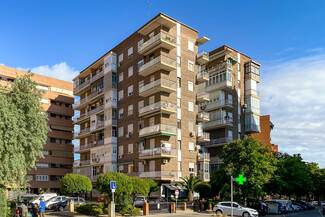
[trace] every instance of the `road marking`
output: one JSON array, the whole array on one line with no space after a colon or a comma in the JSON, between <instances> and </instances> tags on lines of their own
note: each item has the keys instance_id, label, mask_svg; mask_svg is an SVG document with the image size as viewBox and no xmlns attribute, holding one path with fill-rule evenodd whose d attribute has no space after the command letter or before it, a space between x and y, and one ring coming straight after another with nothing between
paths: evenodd
<instances>
[{"instance_id":1,"label":"road marking","mask_svg":"<svg viewBox=\"0 0 325 217\"><path fill-rule=\"evenodd\" d=\"M321 209L319 209L319 212L322 217L324 217L321 211Z\"/></svg>"}]
</instances>

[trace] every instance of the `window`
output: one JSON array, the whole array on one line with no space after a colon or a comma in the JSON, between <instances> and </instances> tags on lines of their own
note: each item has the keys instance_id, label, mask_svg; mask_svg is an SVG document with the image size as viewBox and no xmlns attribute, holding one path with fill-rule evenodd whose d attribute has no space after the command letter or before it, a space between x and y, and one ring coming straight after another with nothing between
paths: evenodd
<instances>
[{"instance_id":1,"label":"window","mask_svg":"<svg viewBox=\"0 0 325 217\"><path fill-rule=\"evenodd\" d=\"M144 60L140 60L138 63L138 71L140 71L140 69L144 64Z\"/></svg>"},{"instance_id":2,"label":"window","mask_svg":"<svg viewBox=\"0 0 325 217\"><path fill-rule=\"evenodd\" d=\"M122 72L120 73L119 74L119 82L123 81L123 72Z\"/></svg>"},{"instance_id":3,"label":"window","mask_svg":"<svg viewBox=\"0 0 325 217\"><path fill-rule=\"evenodd\" d=\"M194 92L192 91L194 91L194 87L193 82L189 81L188 82L188 91Z\"/></svg>"},{"instance_id":4,"label":"window","mask_svg":"<svg viewBox=\"0 0 325 217\"><path fill-rule=\"evenodd\" d=\"M132 134L133 132L133 124L129 124L128 127L128 134Z\"/></svg>"},{"instance_id":5,"label":"window","mask_svg":"<svg viewBox=\"0 0 325 217\"><path fill-rule=\"evenodd\" d=\"M181 129L181 120L179 120L181 119L177 120L177 128L180 129Z\"/></svg>"},{"instance_id":6,"label":"window","mask_svg":"<svg viewBox=\"0 0 325 217\"><path fill-rule=\"evenodd\" d=\"M144 120L142 120L138 122L138 128L139 130L143 128L144 122Z\"/></svg>"},{"instance_id":7,"label":"window","mask_svg":"<svg viewBox=\"0 0 325 217\"><path fill-rule=\"evenodd\" d=\"M47 175L36 175L36 181L48 181L49 179L48 180L49 176Z\"/></svg>"},{"instance_id":8,"label":"window","mask_svg":"<svg viewBox=\"0 0 325 217\"><path fill-rule=\"evenodd\" d=\"M132 85L128 87L128 96L134 95L133 94L133 85Z\"/></svg>"},{"instance_id":9,"label":"window","mask_svg":"<svg viewBox=\"0 0 325 217\"><path fill-rule=\"evenodd\" d=\"M128 58L130 58L133 54L133 47L132 47L128 49Z\"/></svg>"},{"instance_id":10,"label":"window","mask_svg":"<svg viewBox=\"0 0 325 217\"><path fill-rule=\"evenodd\" d=\"M154 126L155 124L155 118L153 117L152 116L149 120L149 126Z\"/></svg>"},{"instance_id":11,"label":"window","mask_svg":"<svg viewBox=\"0 0 325 217\"><path fill-rule=\"evenodd\" d=\"M153 160L149 162L149 171L155 171L155 160Z\"/></svg>"},{"instance_id":12,"label":"window","mask_svg":"<svg viewBox=\"0 0 325 217\"><path fill-rule=\"evenodd\" d=\"M39 85L37 85L36 88L39 89L47 91L49 90L49 88L45 86Z\"/></svg>"},{"instance_id":13,"label":"window","mask_svg":"<svg viewBox=\"0 0 325 217\"><path fill-rule=\"evenodd\" d=\"M124 53L120 54L118 59L120 64L123 60L123 54Z\"/></svg>"},{"instance_id":14,"label":"window","mask_svg":"<svg viewBox=\"0 0 325 217\"><path fill-rule=\"evenodd\" d=\"M233 138L233 131L229 130L228 131L228 138L231 138L232 141Z\"/></svg>"},{"instance_id":15,"label":"window","mask_svg":"<svg viewBox=\"0 0 325 217\"><path fill-rule=\"evenodd\" d=\"M144 166L142 162L139 162L138 165L138 172L144 172Z\"/></svg>"},{"instance_id":16,"label":"window","mask_svg":"<svg viewBox=\"0 0 325 217\"><path fill-rule=\"evenodd\" d=\"M194 163L189 163L189 171L190 173L194 173Z\"/></svg>"},{"instance_id":17,"label":"window","mask_svg":"<svg viewBox=\"0 0 325 217\"><path fill-rule=\"evenodd\" d=\"M123 169L123 165L119 165L118 168L118 172L123 173L124 167Z\"/></svg>"},{"instance_id":18,"label":"window","mask_svg":"<svg viewBox=\"0 0 325 217\"><path fill-rule=\"evenodd\" d=\"M120 148L119 149L118 152L119 150L118 155L120 159L122 157L124 153L123 154L124 149L123 151L123 145L122 145L118 147Z\"/></svg>"},{"instance_id":19,"label":"window","mask_svg":"<svg viewBox=\"0 0 325 217\"><path fill-rule=\"evenodd\" d=\"M113 126L112 129L112 137L117 137L117 127Z\"/></svg>"},{"instance_id":20,"label":"window","mask_svg":"<svg viewBox=\"0 0 325 217\"><path fill-rule=\"evenodd\" d=\"M123 99L124 93L124 91L122 90L118 92L118 99L119 101Z\"/></svg>"},{"instance_id":21,"label":"window","mask_svg":"<svg viewBox=\"0 0 325 217\"><path fill-rule=\"evenodd\" d=\"M42 151L44 156L46 155L50 155L50 151Z\"/></svg>"},{"instance_id":22,"label":"window","mask_svg":"<svg viewBox=\"0 0 325 217\"><path fill-rule=\"evenodd\" d=\"M138 102L138 108L140 112L140 108L141 110L144 106L144 100L142 100Z\"/></svg>"},{"instance_id":23,"label":"window","mask_svg":"<svg viewBox=\"0 0 325 217\"><path fill-rule=\"evenodd\" d=\"M194 132L194 122L188 122L189 132Z\"/></svg>"},{"instance_id":24,"label":"window","mask_svg":"<svg viewBox=\"0 0 325 217\"><path fill-rule=\"evenodd\" d=\"M194 52L194 43L192 41L188 41L188 50Z\"/></svg>"},{"instance_id":25,"label":"window","mask_svg":"<svg viewBox=\"0 0 325 217\"><path fill-rule=\"evenodd\" d=\"M40 163L36 163L36 168L49 168L49 165L47 164Z\"/></svg>"},{"instance_id":26,"label":"window","mask_svg":"<svg viewBox=\"0 0 325 217\"><path fill-rule=\"evenodd\" d=\"M47 98L42 98L40 101L40 102L45 104L49 104L49 99Z\"/></svg>"},{"instance_id":27,"label":"window","mask_svg":"<svg viewBox=\"0 0 325 217\"><path fill-rule=\"evenodd\" d=\"M123 118L123 109L119 109L119 119Z\"/></svg>"},{"instance_id":28,"label":"window","mask_svg":"<svg viewBox=\"0 0 325 217\"><path fill-rule=\"evenodd\" d=\"M118 130L118 137L122 137L124 134L124 128L123 127L119 127Z\"/></svg>"},{"instance_id":29,"label":"window","mask_svg":"<svg viewBox=\"0 0 325 217\"><path fill-rule=\"evenodd\" d=\"M189 111L194 112L194 103L192 102L188 102L188 109Z\"/></svg>"},{"instance_id":30,"label":"window","mask_svg":"<svg viewBox=\"0 0 325 217\"><path fill-rule=\"evenodd\" d=\"M133 152L133 143L129 143L131 144L128 144L128 154L132 154Z\"/></svg>"},{"instance_id":31,"label":"window","mask_svg":"<svg viewBox=\"0 0 325 217\"><path fill-rule=\"evenodd\" d=\"M189 142L189 152L194 152L194 143L193 142Z\"/></svg>"},{"instance_id":32,"label":"window","mask_svg":"<svg viewBox=\"0 0 325 217\"><path fill-rule=\"evenodd\" d=\"M177 78L177 88L180 88L181 86L181 78Z\"/></svg>"},{"instance_id":33,"label":"window","mask_svg":"<svg viewBox=\"0 0 325 217\"><path fill-rule=\"evenodd\" d=\"M128 77L132 76L133 74L133 66L132 66L128 68Z\"/></svg>"},{"instance_id":34,"label":"window","mask_svg":"<svg viewBox=\"0 0 325 217\"><path fill-rule=\"evenodd\" d=\"M149 99L149 105L150 105L154 104L155 100L155 96L150 96Z\"/></svg>"},{"instance_id":35,"label":"window","mask_svg":"<svg viewBox=\"0 0 325 217\"><path fill-rule=\"evenodd\" d=\"M194 72L194 63L192 61L188 61L188 70Z\"/></svg>"},{"instance_id":36,"label":"window","mask_svg":"<svg viewBox=\"0 0 325 217\"><path fill-rule=\"evenodd\" d=\"M139 92L140 90L144 85L144 80L143 80L139 82Z\"/></svg>"},{"instance_id":37,"label":"window","mask_svg":"<svg viewBox=\"0 0 325 217\"><path fill-rule=\"evenodd\" d=\"M128 115L132 115L133 113L133 105L134 104L128 106Z\"/></svg>"}]
</instances>

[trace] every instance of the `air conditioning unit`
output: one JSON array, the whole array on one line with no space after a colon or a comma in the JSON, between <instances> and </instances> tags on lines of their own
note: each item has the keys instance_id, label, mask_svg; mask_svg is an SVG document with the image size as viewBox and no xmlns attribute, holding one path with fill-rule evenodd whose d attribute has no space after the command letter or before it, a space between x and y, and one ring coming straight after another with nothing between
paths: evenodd
<instances>
[{"instance_id":1,"label":"air conditioning unit","mask_svg":"<svg viewBox=\"0 0 325 217\"><path fill-rule=\"evenodd\" d=\"M100 158L95 158L96 160L96 162L100 162Z\"/></svg>"},{"instance_id":2,"label":"air conditioning unit","mask_svg":"<svg viewBox=\"0 0 325 217\"><path fill-rule=\"evenodd\" d=\"M205 103L204 106L203 104L200 108L202 109L200 110L204 110L206 107Z\"/></svg>"},{"instance_id":3,"label":"air conditioning unit","mask_svg":"<svg viewBox=\"0 0 325 217\"><path fill-rule=\"evenodd\" d=\"M147 161L145 160L141 162L143 163L141 164L146 165L147 163Z\"/></svg>"},{"instance_id":4,"label":"air conditioning unit","mask_svg":"<svg viewBox=\"0 0 325 217\"><path fill-rule=\"evenodd\" d=\"M169 162L169 159L162 159L162 163L165 164Z\"/></svg>"},{"instance_id":5,"label":"air conditioning unit","mask_svg":"<svg viewBox=\"0 0 325 217\"><path fill-rule=\"evenodd\" d=\"M126 133L125 138L129 138L130 136L131 135L127 134Z\"/></svg>"},{"instance_id":6,"label":"air conditioning unit","mask_svg":"<svg viewBox=\"0 0 325 217\"><path fill-rule=\"evenodd\" d=\"M194 137L195 136L195 132L190 132L190 137Z\"/></svg>"},{"instance_id":7,"label":"air conditioning unit","mask_svg":"<svg viewBox=\"0 0 325 217\"><path fill-rule=\"evenodd\" d=\"M96 158L92 158L92 162L96 162Z\"/></svg>"},{"instance_id":8,"label":"air conditioning unit","mask_svg":"<svg viewBox=\"0 0 325 217\"><path fill-rule=\"evenodd\" d=\"M119 67L121 66L122 62L120 62L116 65Z\"/></svg>"},{"instance_id":9,"label":"air conditioning unit","mask_svg":"<svg viewBox=\"0 0 325 217\"><path fill-rule=\"evenodd\" d=\"M123 158L124 155L119 155L118 157L119 159Z\"/></svg>"}]
</instances>

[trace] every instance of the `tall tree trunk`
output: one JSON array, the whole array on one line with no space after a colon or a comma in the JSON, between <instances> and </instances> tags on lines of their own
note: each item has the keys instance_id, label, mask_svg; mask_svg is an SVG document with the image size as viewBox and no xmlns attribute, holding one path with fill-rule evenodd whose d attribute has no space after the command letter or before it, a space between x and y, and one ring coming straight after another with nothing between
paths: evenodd
<instances>
[{"instance_id":1,"label":"tall tree trunk","mask_svg":"<svg viewBox=\"0 0 325 217\"><path fill-rule=\"evenodd\" d=\"M193 193L194 192L190 191L188 193L188 201L191 202L193 201Z\"/></svg>"}]
</instances>

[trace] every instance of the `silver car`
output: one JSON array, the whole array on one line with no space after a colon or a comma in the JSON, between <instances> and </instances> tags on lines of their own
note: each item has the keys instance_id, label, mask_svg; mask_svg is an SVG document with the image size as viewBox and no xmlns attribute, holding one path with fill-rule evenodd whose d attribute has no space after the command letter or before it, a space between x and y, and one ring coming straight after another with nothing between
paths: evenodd
<instances>
[{"instance_id":1,"label":"silver car","mask_svg":"<svg viewBox=\"0 0 325 217\"><path fill-rule=\"evenodd\" d=\"M234 216L251 217L258 217L258 211L250 208L240 206L238 203L234 202L233 203L233 214ZM218 214L224 214L231 215L231 202L220 202L213 207L213 211L217 213Z\"/></svg>"}]
</instances>

